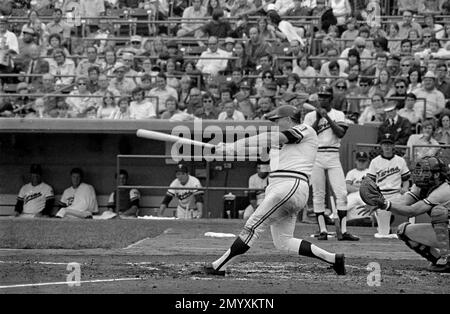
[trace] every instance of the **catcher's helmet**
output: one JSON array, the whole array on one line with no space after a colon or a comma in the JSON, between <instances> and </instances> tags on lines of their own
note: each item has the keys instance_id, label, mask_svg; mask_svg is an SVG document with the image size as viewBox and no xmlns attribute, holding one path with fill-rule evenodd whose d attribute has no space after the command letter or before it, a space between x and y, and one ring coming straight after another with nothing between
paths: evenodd
<instances>
[{"instance_id":1,"label":"catcher's helmet","mask_svg":"<svg viewBox=\"0 0 450 314\"><path fill-rule=\"evenodd\" d=\"M333 95L333 90L331 86L325 85L321 85L317 93L319 96L326 97L332 97Z\"/></svg>"},{"instance_id":2,"label":"catcher's helmet","mask_svg":"<svg viewBox=\"0 0 450 314\"><path fill-rule=\"evenodd\" d=\"M448 168L446 164L439 158L432 156L434 157L425 157L418 161L416 164L412 174L413 180L416 185L421 188L428 188L437 183L444 182L447 178ZM438 178L435 178L434 174L439 174ZM438 182L433 181L438 180Z\"/></svg>"}]
</instances>

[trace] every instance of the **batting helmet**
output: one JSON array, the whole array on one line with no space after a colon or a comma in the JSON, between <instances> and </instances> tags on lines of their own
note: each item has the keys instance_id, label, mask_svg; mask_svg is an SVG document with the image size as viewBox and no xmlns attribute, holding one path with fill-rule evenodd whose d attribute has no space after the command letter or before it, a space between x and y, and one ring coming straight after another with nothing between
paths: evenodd
<instances>
[{"instance_id":1,"label":"batting helmet","mask_svg":"<svg viewBox=\"0 0 450 314\"><path fill-rule=\"evenodd\" d=\"M333 95L333 90L331 86L325 85L321 85L323 86L320 86L318 92L316 93L320 96L325 97L332 97Z\"/></svg>"},{"instance_id":2,"label":"batting helmet","mask_svg":"<svg viewBox=\"0 0 450 314\"><path fill-rule=\"evenodd\" d=\"M448 167L440 158L434 157L425 157L418 161L416 164L412 174L413 180L416 185L421 188L428 188L433 185L438 184L443 182L447 179ZM440 174L436 179L435 174Z\"/></svg>"}]
</instances>

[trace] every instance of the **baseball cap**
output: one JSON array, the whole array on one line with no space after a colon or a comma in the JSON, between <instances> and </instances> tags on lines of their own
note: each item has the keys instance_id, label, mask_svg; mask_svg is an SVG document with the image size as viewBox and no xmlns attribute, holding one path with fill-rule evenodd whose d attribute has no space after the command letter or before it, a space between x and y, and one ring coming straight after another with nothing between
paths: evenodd
<instances>
[{"instance_id":1,"label":"baseball cap","mask_svg":"<svg viewBox=\"0 0 450 314\"><path fill-rule=\"evenodd\" d=\"M395 144L393 143L395 143L392 135L393 134L387 133L383 135L380 141L380 144L387 143Z\"/></svg>"},{"instance_id":2,"label":"baseball cap","mask_svg":"<svg viewBox=\"0 0 450 314\"><path fill-rule=\"evenodd\" d=\"M235 39L231 37L227 37L225 40L225 44L230 43L234 44L235 43Z\"/></svg>"},{"instance_id":3,"label":"baseball cap","mask_svg":"<svg viewBox=\"0 0 450 314\"><path fill-rule=\"evenodd\" d=\"M33 35L35 34L34 28L33 30L31 27L24 27L22 30L23 33L27 33Z\"/></svg>"},{"instance_id":4,"label":"baseball cap","mask_svg":"<svg viewBox=\"0 0 450 314\"><path fill-rule=\"evenodd\" d=\"M272 121L277 119L286 117L290 117L294 118L297 112L297 111L296 107L289 105L283 105L275 109L266 115L267 119Z\"/></svg>"},{"instance_id":5,"label":"baseball cap","mask_svg":"<svg viewBox=\"0 0 450 314\"><path fill-rule=\"evenodd\" d=\"M318 92L317 91L318 96L327 97L332 97L333 93L331 86L326 85L322 85L321 87L320 85Z\"/></svg>"},{"instance_id":6,"label":"baseball cap","mask_svg":"<svg viewBox=\"0 0 450 314\"><path fill-rule=\"evenodd\" d=\"M384 111L387 112L391 111L397 108L397 102L395 101L389 101L387 105L384 107Z\"/></svg>"},{"instance_id":7,"label":"baseball cap","mask_svg":"<svg viewBox=\"0 0 450 314\"><path fill-rule=\"evenodd\" d=\"M17 93L18 92L24 89L28 89L28 84L24 82L22 82L18 84L16 88Z\"/></svg>"},{"instance_id":8,"label":"baseball cap","mask_svg":"<svg viewBox=\"0 0 450 314\"><path fill-rule=\"evenodd\" d=\"M356 155L356 160L359 160L364 161L369 159L368 154L366 152L360 151L361 152L357 152Z\"/></svg>"},{"instance_id":9,"label":"baseball cap","mask_svg":"<svg viewBox=\"0 0 450 314\"><path fill-rule=\"evenodd\" d=\"M187 166L184 164L178 164L177 166L176 173L180 172L184 173L188 173L189 172Z\"/></svg>"},{"instance_id":10,"label":"baseball cap","mask_svg":"<svg viewBox=\"0 0 450 314\"><path fill-rule=\"evenodd\" d=\"M436 79L436 77L435 73L431 71L427 71L424 77L423 78L423 79L428 78Z\"/></svg>"},{"instance_id":11,"label":"baseball cap","mask_svg":"<svg viewBox=\"0 0 450 314\"><path fill-rule=\"evenodd\" d=\"M32 164L30 167L30 173L33 174L42 174L42 169L40 165L38 164Z\"/></svg>"},{"instance_id":12,"label":"baseball cap","mask_svg":"<svg viewBox=\"0 0 450 314\"><path fill-rule=\"evenodd\" d=\"M113 72L113 73L117 71L117 70L122 68L126 68L126 67L123 63L119 62L118 62L114 65Z\"/></svg>"},{"instance_id":13,"label":"baseball cap","mask_svg":"<svg viewBox=\"0 0 450 314\"><path fill-rule=\"evenodd\" d=\"M138 35L133 35L135 36L131 36L130 41L131 42L142 42L142 37Z\"/></svg>"},{"instance_id":14,"label":"baseball cap","mask_svg":"<svg viewBox=\"0 0 450 314\"><path fill-rule=\"evenodd\" d=\"M248 81L242 81L239 87L239 88L243 89L243 88L247 89L251 89L250 85Z\"/></svg>"}]
</instances>

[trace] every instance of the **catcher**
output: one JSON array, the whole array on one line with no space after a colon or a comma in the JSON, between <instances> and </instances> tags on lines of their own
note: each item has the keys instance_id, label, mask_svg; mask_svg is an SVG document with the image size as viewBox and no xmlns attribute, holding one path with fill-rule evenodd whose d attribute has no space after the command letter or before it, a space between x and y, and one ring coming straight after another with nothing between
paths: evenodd
<instances>
[{"instance_id":1,"label":"catcher","mask_svg":"<svg viewBox=\"0 0 450 314\"><path fill-rule=\"evenodd\" d=\"M424 223L412 224L406 222L398 226L397 234L399 239L405 242L407 246L432 263L429 267L430 271L445 273L450 273L449 242L449 223L448 219L449 212L448 207L450 204L450 183L447 176L449 170L442 160L436 157L426 157L418 161L413 172L413 180L414 184L410 190L399 199L395 201L386 201L374 181L366 177L362 182L360 189L360 195L364 202L370 206L360 212L363 213L371 213L378 208L389 211L402 216L413 217L426 213L431 217L431 223Z\"/></svg>"}]
</instances>

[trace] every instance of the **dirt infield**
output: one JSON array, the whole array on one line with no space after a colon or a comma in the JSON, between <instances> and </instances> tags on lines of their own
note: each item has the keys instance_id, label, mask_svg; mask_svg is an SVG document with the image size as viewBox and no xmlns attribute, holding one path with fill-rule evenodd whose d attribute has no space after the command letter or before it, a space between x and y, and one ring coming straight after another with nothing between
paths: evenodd
<instances>
[{"instance_id":1,"label":"dirt infield","mask_svg":"<svg viewBox=\"0 0 450 314\"><path fill-rule=\"evenodd\" d=\"M336 276L327 264L316 260L277 252L271 243L270 232L266 232L255 247L250 250L247 255L241 257L228 269L226 277L214 277L203 275L200 271L203 264L216 258L228 248L234 238L213 238L204 236L206 232L221 232L237 234L242 226L242 221L230 220L202 220L185 222L175 221L135 221L117 223L124 228L124 224L131 228L136 224L144 223L149 228L163 231L130 243L125 243L121 249L110 243L111 249L104 248L94 249L0 249L0 293L149 293L208 294L212 293L231 294L255 294L344 293L450 293L450 274L434 274L426 270L427 263L396 239L382 240L373 238L374 228L351 227L350 231L362 237L360 242L340 242L333 238L321 243L310 236L316 229L316 225L298 224L295 235L317 244L326 249L347 254L347 276ZM68 270L67 265L72 262L79 263L81 286L70 287L64 283L73 269ZM376 287L368 267L369 263L379 263L381 278L380 285ZM114 232L115 224L108 222L109 228L99 228L100 232ZM98 234L102 238L106 235Z\"/></svg>"}]
</instances>

